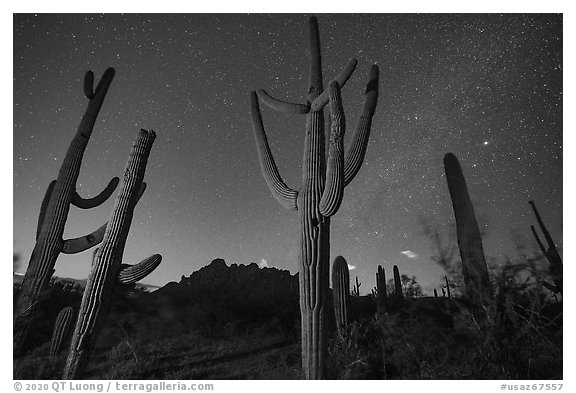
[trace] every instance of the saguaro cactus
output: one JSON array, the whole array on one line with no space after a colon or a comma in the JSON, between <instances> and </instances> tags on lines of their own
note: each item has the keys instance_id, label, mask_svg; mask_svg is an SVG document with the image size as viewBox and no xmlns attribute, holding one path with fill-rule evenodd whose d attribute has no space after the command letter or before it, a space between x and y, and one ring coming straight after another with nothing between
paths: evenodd
<instances>
[{"instance_id":1,"label":"saguaro cactus","mask_svg":"<svg viewBox=\"0 0 576 393\"><path fill-rule=\"evenodd\" d=\"M325 303L329 286L329 239L330 217L337 212L342 200L344 187L351 182L361 167L366 149L372 121L378 99L378 66L372 65L369 75L369 80L365 93L365 102L352 143L344 156L343 141L345 126L340 90L354 71L357 63L356 59L351 59L341 73L329 85L328 89L324 90L323 84L318 26L316 18L312 17L309 22L310 54L310 73L307 100L305 104L292 103L275 99L263 90L253 91L250 96L253 128L263 176L274 198L288 210L299 211L301 232L300 239L299 271L302 348L302 369L306 379L321 379L325 373L326 343L325 325L326 311ZM299 191L293 190L282 180L269 147L259 106L259 99L270 108L286 113L306 114L306 128L302 169L303 181ZM325 141L323 108L330 101L331 129L327 159L325 152Z\"/></svg>"},{"instance_id":2,"label":"saguaro cactus","mask_svg":"<svg viewBox=\"0 0 576 393\"><path fill-rule=\"evenodd\" d=\"M387 308L387 301L386 282L386 278L384 269L379 265L376 275L377 293L377 310L378 314L382 314L388 311Z\"/></svg>"},{"instance_id":3,"label":"saguaro cactus","mask_svg":"<svg viewBox=\"0 0 576 393\"><path fill-rule=\"evenodd\" d=\"M77 194L76 185L84 152L93 130L96 119L115 73L113 68L108 68L95 90L93 89L94 75L91 70L86 73L84 81L84 91L89 102L76 133L69 147L56 180L50 183L42 203L38 221L36 241L25 275L14 313L14 355L20 354L36 317L34 310L39 308L40 293L47 289L57 259L60 253L74 254L85 250L99 243L102 239L106 223L90 234L73 239L63 240L64 229L71 203L83 210L99 206L112 194L118 183L118 178L113 178L103 192L92 199L84 199Z\"/></svg>"},{"instance_id":4,"label":"saguaro cactus","mask_svg":"<svg viewBox=\"0 0 576 393\"><path fill-rule=\"evenodd\" d=\"M332 280L334 304L336 323L338 331L342 338L345 334L348 323L348 309L350 290L350 284L348 264L342 256L337 256L333 263L332 276Z\"/></svg>"},{"instance_id":5,"label":"saguaro cactus","mask_svg":"<svg viewBox=\"0 0 576 393\"><path fill-rule=\"evenodd\" d=\"M393 266L394 286L394 293L396 298L399 299L403 299L404 295L403 296L402 284L400 275L398 267L395 265Z\"/></svg>"},{"instance_id":6,"label":"saguaro cactus","mask_svg":"<svg viewBox=\"0 0 576 393\"><path fill-rule=\"evenodd\" d=\"M555 285L544 283L544 285L554 293L562 293L563 281L563 262L556 248L555 244L540 215L533 201L529 201L529 203L532 207L542 232L548 245L547 249L540 239L535 228L531 225L532 232L543 254L549 262L550 266L550 272Z\"/></svg>"},{"instance_id":7,"label":"saguaro cactus","mask_svg":"<svg viewBox=\"0 0 576 393\"><path fill-rule=\"evenodd\" d=\"M479 229L472 204L458 159L451 152L444 156L444 164L448 186L451 197L456 221L458 243L463 267L463 274L468 298L477 306L486 307L488 301L493 298L493 290L490 281ZM481 317L483 313L476 315Z\"/></svg>"},{"instance_id":8,"label":"saguaro cactus","mask_svg":"<svg viewBox=\"0 0 576 393\"><path fill-rule=\"evenodd\" d=\"M446 285L445 287L447 291L448 298L451 298L451 294L449 281L448 280L446 275L445 277Z\"/></svg>"},{"instance_id":9,"label":"saguaro cactus","mask_svg":"<svg viewBox=\"0 0 576 393\"><path fill-rule=\"evenodd\" d=\"M86 366L93 343L109 306L113 290L118 280L119 275L124 276L121 271L121 263L125 245L133 216L133 212L138 199L138 191L141 186L151 148L156 134L152 131L141 130L135 142L126 167L117 199L104 235L103 241L96 254L83 296L76 326L73 336L64 372L63 379L76 379L80 378Z\"/></svg>"},{"instance_id":10,"label":"saguaro cactus","mask_svg":"<svg viewBox=\"0 0 576 393\"><path fill-rule=\"evenodd\" d=\"M60 351L64 343L72 325L73 315L73 307L66 307L60 311L56 319L54 326L51 342L50 352L50 356L56 356Z\"/></svg>"}]
</instances>

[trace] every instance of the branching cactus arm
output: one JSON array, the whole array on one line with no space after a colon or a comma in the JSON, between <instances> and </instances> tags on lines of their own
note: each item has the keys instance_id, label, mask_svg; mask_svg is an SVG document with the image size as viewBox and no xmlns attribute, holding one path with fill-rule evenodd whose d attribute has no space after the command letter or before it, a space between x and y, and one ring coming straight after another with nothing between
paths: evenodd
<instances>
[{"instance_id":1,"label":"branching cactus arm","mask_svg":"<svg viewBox=\"0 0 576 393\"><path fill-rule=\"evenodd\" d=\"M378 66L374 64L371 67L365 93L365 102L358 122L357 127L350 145L347 150L344 162L344 186L347 186L354 178L360 169L363 163L371 130L372 121L378 100L379 71Z\"/></svg>"},{"instance_id":2,"label":"branching cactus arm","mask_svg":"<svg viewBox=\"0 0 576 393\"><path fill-rule=\"evenodd\" d=\"M336 76L335 80L342 89L346 83L354 72L357 65L357 58L351 58L346 65L339 75ZM329 94L330 94L328 90L324 90L319 96L315 98L312 104L310 109L313 111L318 111L323 109L325 105L329 103Z\"/></svg>"},{"instance_id":3,"label":"branching cactus arm","mask_svg":"<svg viewBox=\"0 0 576 393\"><path fill-rule=\"evenodd\" d=\"M118 283L126 285L133 284L147 276L159 266L162 260L161 255L155 254L134 265L130 265L126 264L122 265L119 273L117 279Z\"/></svg>"},{"instance_id":4,"label":"branching cactus arm","mask_svg":"<svg viewBox=\"0 0 576 393\"><path fill-rule=\"evenodd\" d=\"M258 96L261 101L270 108L283 113L300 114L307 114L310 110L310 103L305 104L293 103L277 99L271 96L263 89L258 89L256 92Z\"/></svg>"},{"instance_id":5,"label":"branching cactus arm","mask_svg":"<svg viewBox=\"0 0 576 393\"><path fill-rule=\"evenodd\" d=\"M96 196L92 198L83 198L75 191L72 197L71 203L75 206L82 209L90 209L98 206L105 202L109 198L116 188L119 182L119 178L114 176L110 181L106 188L102 192Z\"/></svg>"},{"instance_id":6,"label":"branching cactus arm","mask_svg":"<svg viewBox=\"0 0 576 393\"><path fill-rule=\"evenodd\" d=\"M330 96L331 130L327 163L326 182L322 197L319 205L320 213L325 216L330 217L337 212L343 199L344 187L344 154L343 142L345 131L345 120L339 83L333 80L329 86Z\"/></svg>"},{"instance_id":7,"label":"branching cactus arm","mask_svg":"<svg viewBox=\"0 0 576 393\"><path fill-rule=\"evenodd\" d=\"M74 254L79 253L88 249L100 243L103 239L107 224L107 222L93 232L87 235L76 238L64 240L62 247L62 253L67 254ZM139 189L138 198L138 202L141 197L146 189L146 183L142 182Z\"/></svg>"},{"instance_id":8,"label":"branching cactus arm","mask_svg":"<svg viewBox=\"0 0 576 393\"><path fill-rule=\"evenodd\" d=\"M297 191L291 189L285 184L278 170L268 143L263 124L258 101L258 95L253 91L250 96L251 104L251 110L254 135L259 157L262 173L269 188L274 198L285 208L293 211L297 210Z\"/></svg>"}]
</instances>

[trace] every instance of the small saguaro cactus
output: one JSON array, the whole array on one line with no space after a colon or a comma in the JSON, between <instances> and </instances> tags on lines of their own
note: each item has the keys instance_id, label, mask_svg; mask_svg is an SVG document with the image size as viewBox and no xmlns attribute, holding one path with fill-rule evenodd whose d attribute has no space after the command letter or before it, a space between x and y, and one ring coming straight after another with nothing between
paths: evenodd
<instances>
[{"instance_id":1,"label":"small saguaro cactus","mask_svg":"<svg viewBox=\"0 0 576 393\"><path fill-rule=\"evenodd\" d=\"M397 265L393 265L394 285L394 294L397 299L403 299L404 295L403 296L402 284L400 274Z\"/></svg>"},{"instance_id":2,"label":"small saguaro cactus","mask_svg":"<svg viewBox=\"0 0 576 393\"><path fill-rule=\"evenodd\" d=\"M140 269L122 268L121 263L125 245L133 217L133 212L138 199L138 193L143 180L148 159L152 145L156 136L154 131L141 130L135 142L126 167L120 188L102 243L95 256L91 271L88 277L81 304L77 321L63 375L63 379L80 379L87 364L91 349L109 307L114 288L118 282L119 277L128 278L128 282L135 277L140 277ZM140 266L142 271L147 271L154 263L147 262Z\"/></svg>"},{"instance_id":3,"label":"small saguaro cactus","mask_svg":"<svg viewBox=\"0 0 576 393\"><path fill-rule=\"evenodd\" d=\"M352 290L352 296L357 297L361 296L360 295L360 293L359 289L361 285L361 284L359 281L357 275L355 278L355 284Z\"/></svg>"},{"instance_id":4,"label":"small saguaro cactus","mask_svg":"<svg viewBox=\"0 0 576 393\"><path fill-rule=\"evenodd\" d=\"M447 153L444 157L444 166L449 190L455 215L458 243L462 262L464 279L466 286L466 293L470 301L475 305L484 309L493 298L493 291L484 254L480 232L463 173L457 158L453 153ZM474 314L482 319L485 315L484 311Z\"/></svg>"},{"instance_id":5,"label":"small saguaro cactus","mask_svg":"<svg viewBox=\"0 0 576 393\"><path fill-rule=\"evenodd\" d=\"M376 275L377 293L377 309L379 314L383 314L383 313L387 312L387 303L386 282L386 278L384 269L379 265Z\"/></svg>"},{"instance_id":6,"label":"small saguaro cactus","mask_svg":"<svg viewBox=\"0 0 576 393\"><path fill-rule=\"evenodd\" d=\"M324 89L322 71L318 25L316 18L312 17L309 21L310 55L310 77L306 103L292 103L274 98L262 89L250 93L253 130L263 176L274 198L286 209L299 212L301 233L300 238L299 271L302 350L302 370L306 379L322 379L325 373L327 351L326 332L326 302L330 280L329 239L330 218L338 211L343 197L344 188L352 181L362 165L378 98L378 68L375 64L370 69L368 82L365 93L365 103L352 141L345 154L343 144L345 124L340 91L355 69L358 60L352 58L341 73ZM259 105L259 100L272 109L280 112L306 115L306 128L302 169L303 182L298 192L287 186L278 171L267 140ZM331 129L326 157L324 106L329 103L331 118Z\"/></svg>"},{"instance_id":7,"label":"small saguaro cactus","mask_svg":"<svg viewBox=\"0 0 576 393\"><path fill-rule=\"evenodd\" d=\"M50 356L56 356L60 351L70 331L72 325L73 317L73 308L69 306L62 309L59 313L56 319L54 326L50 349Z\"/></svg>"},{"instance_id":8,"label":"small saguaro cactus","mask_svg":"<svg viewBox=\"0 0 576 393\"><path fill-rule=\"evenodd\" d=\"M555 294L562 293L563 285L563 262L556 248L555 244L540 215L532 199L529 203L532 207L542 232L548 245L547 249L540 239L536 230L532 224L531 229L537 243L542 253L547 259L550 265L550 271L554 284L544 283L543 285Z\"/></svg>"},{"instance_id":9,"label":"small saguaro cactus","mask_svg":"<svg viewBox=\"0 0 576 393\"><path fill-rule=\"evenodd\" d=\"M349 269L346 260L341 256L337 256L333 262L332 275L333 296L336 322L338 332L340 337L344 337L348 323L348 310L350 290Z\"/></svg>"},{"instance_id":10,"label":"small saguaro cactus","mask_svg":"<svg viewBox=\"0 0 576 393\"><path fill-rule=\"evenodd\" d=\"M446 285L445 287L447 291L447 294L448 298L451 298L451 294L449 281L448 280L446 275L445 277Z\"/></svg>"},{"instance_id":11,"label":"small saguaro cactus","mask_svg":"<svg viewBox=\"0 0 576 393\"><path fill-rule=\"evenodd\" d=\"M60 253L72 254L81 252L99 243L102 239L106 225L105 224L90 234L73 239L63 240L64 229L71 204L82 209L89 209L100 205L109 198L117 186L119 180L116 176L100 194L90 199L83 199L75 190L85 149L92 133L95 122L115 73L114 68L108 68L95 90L93 89L94 75L91 70L86 73L84 81L84 91L89 102L76 133L69 147L56 180L51 182L43 199L37 225L36 242L28 265L14 312L14 355L19 355L24 348L25 342L34 324L37 313L29 310L38 309L40 294L48 288L56 261Z\"/></svg>"}]
</instances>

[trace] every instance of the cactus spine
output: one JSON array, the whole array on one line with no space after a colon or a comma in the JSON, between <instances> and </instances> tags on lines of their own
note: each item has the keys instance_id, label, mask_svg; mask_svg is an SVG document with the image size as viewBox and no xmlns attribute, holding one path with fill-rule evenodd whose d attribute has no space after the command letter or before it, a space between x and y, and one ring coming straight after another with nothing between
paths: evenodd
<instances>
[{"instance_id":1,"label":"cactus spine","mask_svg":"<svg viewBox=\"0 0 576 393\"><path fill-rule=\"evenodd\" d=\"M563 281L563 262L556 248L555 244L542 219L533 201L529 201L529 203L532 207L542 232L548 245L547 250L546 248L540 239L535 228L531 224L531 229L541 251L550 263L550 271L554 284L544 283L544 285L554 293L562 293Z\"/></svg>"},{"instance_id":2,"label":"cactus spine","mask_svg":"<svg viewBox=\"0 0 576 393\"><path fill-rule=\"evenodd\" d=\"M455 215L458 243L462 260L463 272L467 295L473 304L484 308L493 297L493 292L483 250L482 242L472 203L468 191L461 167L455 155L451 153L447 153L444 158L444 164L448 186ZM475 315L483 320L484 312L479 312Z\"/></svg>"},{"instance_id":3,"label":"cactus spine","mask_svg":"<svg viewBox=\"0 0 576 393\"><path fill-rule=\"evenodd\" d=\"M379 265L376 275L377 293L377 310L378 314L382 314L387 312L387 303L386 282L386 278L384 269Z\"/></svg>"},{"instance_id":4,"label":"cactus spine","mask_svg":"<svg viewBox=\"0 0 576 393\"><path fill-rule=\"evenodd\" d=\"M36 243L28 265L14 312L14 354L18 355L23 351L26 340L33 326L39 304L40 294L47 289L57 258L61 252L71 254L83 251L99 243L104 233L105 224L92 233L75 239L63 240L64 229L71 203L84 210L100 205L112 194L118 183L118 178L113 178L103 192L91 199L84 199L77 194L76 185L84 152L93 130L96 119L114 75L114 69L108 67L95 91L93 89L94 75L91 70L86 73L84 83L84 90L89 102L76 133L69 147L56 180L50 183L42 203L38 222Z\"/></svg>"},{"instance_id":5,"label":"cactus spine","mask_svg":"<svg viewBox=\"0 0 576 393\"><path fill-rule=\"evenodd\" d=\"M119 193L102 241L95 258L85 289L63 376L63 379L80 379L87 364L90 351L110 303L112 292L117 281L125 245L133 216L133 212L138 199L138 193L142 183L150 151L156 135L153 131L141 130L138 135L126 166Z\"/></svg>"},{"instance_id":6,"label":"cactus spine","mask_svg":"<svg viewBox=\"0 0 576 393\"><path fill-rule=\"evenodd\" d=\"M362 165L378 95L378 66L372 65L369 75L369 80L365 93L365 102L352 143L344 156L343 141L345 126L340 90L354 71L357 63L356 59L351 59L341 73L329 85L325 91L323 85L318 24L316 18L312 17L309 22L310 54L310 71L307 104L297 104L275 99L263 90L253 91L250 96L253 130L263 176L274 198L288 210L299 211L301 232L300 239L299 270L302 352L302 370L306 379L322 379L325 373L325 360L327 351L325 327L326 311L325 305L329 287L330 217L337 212L342 200L344 187L352 181ZM303 179L300 192L289 188L281 178L268 144L259 107L259 100L271 108L287 113L306 114L306 129L302 170ZM324 106L330 102L331 128L327 159L325 153Z\"/></svg>"},{"instance_id":7,"label":"cactus spine","mask_svg":"<svg viewBox=\"0 0 576 393\"><path fill-rule=\"evenodd\" d=\"M50 352L50 356L55 356L59 353L70 330L72 324L73 314L73 307L66 307L60 311L56 319L54 326L51 342Z\"/></svg>"},{"instance_id":8,"label":"cactus spine","mask_svg":"<svg viewBox=\"0 0 576 393\"><path fill-rule=\"evenodd\" d=\"M348 264L342 256L337 256L333 262L332 279L334 305L337 329L341 337L344 338L348 323L348 309L350 290L350 285Z\"/></svg>"}]
</instances>

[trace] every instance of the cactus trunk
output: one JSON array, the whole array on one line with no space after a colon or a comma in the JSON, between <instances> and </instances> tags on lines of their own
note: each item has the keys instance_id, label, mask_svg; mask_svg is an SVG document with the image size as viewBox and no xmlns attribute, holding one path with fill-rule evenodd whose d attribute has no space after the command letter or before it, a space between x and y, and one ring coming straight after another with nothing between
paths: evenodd
<instances>
[{"instance_id":1,"label":"cactus trunk","mask_svg":"<svg viewBox=\"0 0 576 393\"><path fill-rule=\"evenodd\" d=\"M348 264L344 258L338 255L333 262L332 279L334 306L337 329L341 337L344 338L348 323L348 309L350 290L350 285Z\"/></svg>"},{"instance_id":2,"label":"cactus trunk","mask_svg":"<svg viewBox=\"0 0 576 393\"><path fill-rule=\"evenodd\" d=\"M90 80L90 93L88 106L65 156L56 181L51 183L44 199L38 223L36 243L28 265L14 312L14 335L13 340L14 354L18 355L23 351L26 340L34 324L41 294L48 288L57 258L61 252L70 253L79 252L99 243L102 231L69 241L64 241L63 236L70 205L82 200L76 193L76 184L80 171L80 167L86 147L92 133L95 122L106 94L114 76L114 68L109 68L105 73L95 92L92 92L93 75L91 71L86 74L85 81L85 89ZM117 180L113 179L97 201L101 204L114 190Z\"/></svg>"},{"instance_id":3,"label":"cactus trunk","mask_svg":"<svg viewBox=\"0 0 576 393\"><path fill-rule=\"evenodd\" d=\"M463 274L466 287L466 294L473 304L481 308L474 314L482 320L485 316L483 310L493 298L493 292L489 277L488 270L484 254L480 232L463 173L457 158L451 152L444 156L444 164L448 186L452 201L455 216L458 242L463 268Z\"/></svg>"},{"instance_id":4,"label":"cactus trunk","mask_svg":"<svg viewBox=\"0 0 576 393\"><path fill-rule=\"evenodd\" d=\"M124 173L121 186L109 223L106 228L103 241L96 254L92 269L88 278L81 305L64 372L63 379L80 379L87 364L90 352L110 303L111 297L121 265L125 244L131 224L134 209L137 202L151 148L156 134L152 131L141 130L135 142Z\"/></svg>"}]
</instances>

